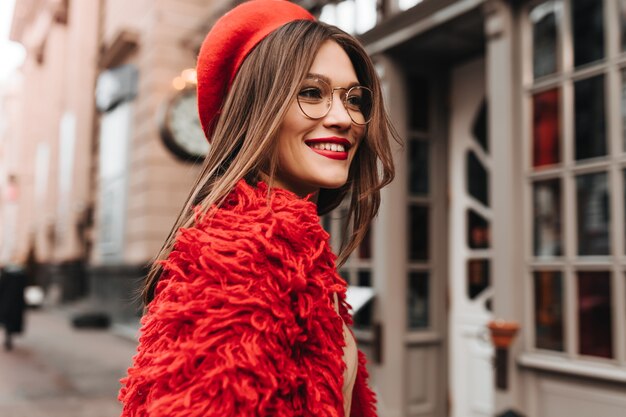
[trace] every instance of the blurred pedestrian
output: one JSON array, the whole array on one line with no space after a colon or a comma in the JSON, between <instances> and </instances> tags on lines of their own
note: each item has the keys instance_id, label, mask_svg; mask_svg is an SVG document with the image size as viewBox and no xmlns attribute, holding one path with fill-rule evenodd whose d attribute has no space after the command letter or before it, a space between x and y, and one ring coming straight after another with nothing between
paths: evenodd
<instances>
[{"instance_id":1,"label":"blurred pedestrian","mask_svg":"<svg viewBox=\"0 0 626 417\"><path fill-rule=\"evenodd\" d=\"M4 347L7 351L12 350L13 346L12 338L14 334L22 333L23 329L25 306L24 291L26 284L26 275L24 269L20 266L14 264L10 264L5 267L0 269L0 323L3 324L5 333Z\"/></svg>"},{"instance_id":2,"label":"blurred pedestrian","mask_svg":"<svg viewBox=\"0 0 626 417\"><path fill-rule=\"evenodd\" d=\"M337 28L316 21L307 10L284 0L253 0L236 7L216 22L203 43L197 65L199 114L204 131L212 146L198 180L148 276L143 295L147 305L137 354L119 396L124 405L123 416L213 417L244 416L375 416L375 400L366 380L365 359L348 327L352 322L345 299L346 285L336 270L363 238L379 207L380 189L391 181L394 172L389 142L391 127L384 109L380 84L371 61L357 39ZM337 207L346 195L350 196L349 216L352 229L337 261L318 217Z\"/></svg>"}]
</instances>

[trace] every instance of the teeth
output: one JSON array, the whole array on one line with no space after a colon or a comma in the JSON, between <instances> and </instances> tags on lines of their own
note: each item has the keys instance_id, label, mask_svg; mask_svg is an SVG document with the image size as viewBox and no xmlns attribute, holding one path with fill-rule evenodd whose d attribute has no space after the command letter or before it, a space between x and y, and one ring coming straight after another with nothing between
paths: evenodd
<instances>
[{"instance_id":1,"label":"teeth","mask_svg":"<svg viewBox=\"0 0 626 417\"><path fill-rule=\"evenodd\" d=\"M339 152L345 152L345 146L342 144L326 143L315 143L310 146L315 149L328 151Z\"/></svg>"}]
</instances>

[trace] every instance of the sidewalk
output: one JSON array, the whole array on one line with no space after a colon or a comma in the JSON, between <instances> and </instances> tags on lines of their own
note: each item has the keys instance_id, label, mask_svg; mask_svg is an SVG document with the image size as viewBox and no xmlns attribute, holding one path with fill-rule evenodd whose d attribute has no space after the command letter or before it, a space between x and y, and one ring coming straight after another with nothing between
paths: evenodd
<instances>
[{"instance_id":1,"label":"sidewalk","mask_svg":"<svg viewBox=\"0 0 626 417\"><path fill-rule=\"evenodd\" d=\"M135 343L115 335L107 330L76 330L71 327L67 312L51 309L38 311L27 311L25 333L14 338L14 350L7 352L0 349L0 417L119 417L122 408L116 400L120 379L125 373L135 352Z\"/></svg>"}]
</instances>

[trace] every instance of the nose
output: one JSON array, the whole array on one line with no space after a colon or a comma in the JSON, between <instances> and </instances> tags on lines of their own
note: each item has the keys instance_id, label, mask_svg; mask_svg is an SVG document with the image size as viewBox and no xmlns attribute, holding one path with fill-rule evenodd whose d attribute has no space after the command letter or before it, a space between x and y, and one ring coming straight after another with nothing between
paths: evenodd
<instances>
[{"instance_id":1,"label":"nose","mask_svg":"<svg viewBox=\"0 0 626 417\"><path fill-rule=\"evenodd\" d=\"M348 112L344 105L341 94L341 90L335 90L333 93L333 97L330 109L328 113L324 118L324 124L326 127L339 129L344 130L348 129L352 125L352 121Z\"/></svg>"}]
</instances>

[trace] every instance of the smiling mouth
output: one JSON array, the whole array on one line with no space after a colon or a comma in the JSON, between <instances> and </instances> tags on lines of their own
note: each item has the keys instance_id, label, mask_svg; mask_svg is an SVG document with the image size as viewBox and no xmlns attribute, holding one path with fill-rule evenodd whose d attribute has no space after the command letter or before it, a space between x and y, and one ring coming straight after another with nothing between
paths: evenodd
<instances>
[{"instance_id":1,"label":"smiling mouth","mask_svg":"<svg viewBox=\"0 0 626 417\"><path fill-rule=\"evenodd\" d=\"M336 160L346 160L348 157L348 151L351 146L350 142L346 139L342 138L330 137L332 138L324 138L305 140L305 144L314 152L325 157Z\"/></svg>"},{"instance_id":2,"label":"smiling mouth","mask_svg":"<svg viewBox=\"0 0 626 417\"><path fill-rule=\"evenodd\" d=\"M307 146L311 147L313 149L320 150L336 152L347 152L346 145L342 144L330 143L313 143Z\"/></svg>"}]
</instances>

